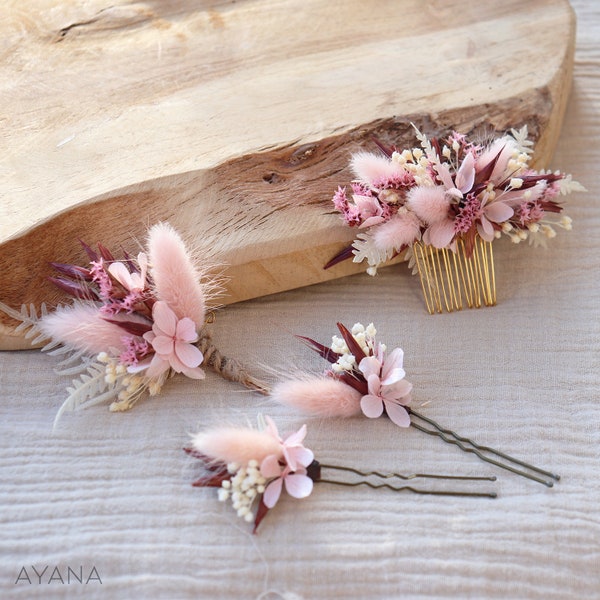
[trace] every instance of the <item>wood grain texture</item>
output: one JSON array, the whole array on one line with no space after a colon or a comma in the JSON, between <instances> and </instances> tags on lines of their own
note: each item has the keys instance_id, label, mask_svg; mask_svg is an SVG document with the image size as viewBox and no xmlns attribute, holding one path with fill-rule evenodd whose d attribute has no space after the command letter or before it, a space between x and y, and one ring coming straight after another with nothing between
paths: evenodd
<instances>
[{"instance_id":1,"label":"wood grain texture","mask_svg":"<svg viewBox=\"0 0 600 600\"><path fill-rule=\"evenodd\" d=\"M59 302L62 298L46 281L49 260L83 262L77 240L135 249L150 224L167 219L193 243L207 247L227 266L226 304L361 271L365 268L349 263L324 272L322 265L354 236L331 211L330 198L337 185L349 182L348 160L353 149L372 146L373 137L400 145L415 144L411 121L433 136L454 129L480 136L527 124L535 141L537 166L547 165L556 144L570 86L575 21L566 0L483 2L464 10L462 2L420 1L393 2L317 1L306 2L255 0L236 2L15 2L3 7L0 85L5 155L0 161L2 216L0 220L0 299L8 304ZM0 348L21 347L10 320L0 316Z\"/></svg>"}]
</instances>

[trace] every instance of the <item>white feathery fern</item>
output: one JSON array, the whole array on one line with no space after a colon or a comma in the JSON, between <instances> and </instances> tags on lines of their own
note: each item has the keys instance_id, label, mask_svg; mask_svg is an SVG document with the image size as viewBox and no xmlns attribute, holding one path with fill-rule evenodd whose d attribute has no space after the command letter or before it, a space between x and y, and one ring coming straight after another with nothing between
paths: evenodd
<instances>
[{"instance_id":1,"label":"white feathery fern","mask_svg":"<svg viewBox=\"0 0 600 600\"><path fill-rule=\"evenodd\" d=\"M32 346L46 342L41 350L52 356L62 357L55 371L59 375L80 376L72 381L72 386L67 388L68 397L59 409L54 422L54 428L64 412L87 408L116 397L122 384L119 378L113 383L106 382L106 374L105 365L87 356L84 351L76 349L48 336L39 326L39 321L45 316L49 314L44 302L38 311L33 304L28 306L23 304L19 312L0 301L0 310L12 318L20 322L15 331L31 341Z\"/></svg>"}]
</instances>

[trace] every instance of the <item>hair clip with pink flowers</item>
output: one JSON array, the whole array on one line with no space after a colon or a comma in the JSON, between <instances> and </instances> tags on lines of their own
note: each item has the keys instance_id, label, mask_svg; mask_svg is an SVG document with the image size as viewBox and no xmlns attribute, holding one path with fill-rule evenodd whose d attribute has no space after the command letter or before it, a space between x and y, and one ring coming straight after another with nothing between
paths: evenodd
<instances>
[{"instance_id":1,"label":"hair clip with pink flowers","mask_svg":"<svg viewBox=\"0 0 600 600\"><path fill-rule=\"evenodd\" d=\"M236 361L223 356L214 346L206 326L208 313L207 304L215 295L218 284L209 274L207 265L195 263L181 237L168 223L158 223L149 230L146 251L139 252L135 258L126 253L119 261L109 249L98 243L98 251L81 242L90 262L86 266L52 263L59 276L49 278L59 288L74 298L70 305L60 306L50 313L43 304L40 317L34 307L23 307L20 313L1 303L0 309L22 323L16 328L35 344L45 343L43 351L66 357L60 364L62 373L79 376L67 390L69 395L57 414L55 424L65 410L82 409L111 399L110 411L128 411L144 394L157 395L168 378L178 372L194 380L205 378L203 366L209 367L227 379L238 382L251 389L266 392L266 385L251 375Z\"/></svg>"},{"instance_id":2,"label":"hair clip with pink flowers","mask_svg":"<svg viewBox=\"0 0 600 600\"><path fill-rule=\"evenodd\" d=\"M230 501L238 516L249 522L254 522L254 534L269 510L277 504L284 488L289 496L299 499L305 498L312 494L314 483L324 483L349 487L367 486L373 489L385 488L394 491L407 491L418 494L496 498L496 493L464 490L428 489L414 487L410 485L393 485L387 482L393 479L409 481L419 478L426 479L461 481L496 481L496 476L455 476L420 473L408 475L371 471L365 472L351 467L323 464L315 460L314 452L303 445L307 432L306 425L284 438L280 437L276 424L267 416L261 430L247 427L224 427L203 431L193 436L190 447L184 449L188 454L200 460L208 473L192 484L197 487L217 487L219 500ZM346 480L323 478L323 472L328 470L349 473L357 478Z\"/></svg>"},{"instance_id":3,"label":"hair clip with pink flowers","mask_svg":"<svg viewBox=\"0 0 600 600\"><path fill-rule=\"evenodd\" d=\"M375 275L379 266L405 251L414 273L418 271L428 313L459 310L466 304L469 308L496 305L496 286L492 242L505 235L517 244L527 239L532 245L543 245L556 235L556 226L571 230L571 219L565 216L556 218L564 210L558 196L586 189L567 174L531 169L532 146L525 126L487 144L477 144L456 131L445 139L428 138L416 129L421 148L402 150L378 144L382 154L363 152L353 155L351 166L356 176L351 185L351 196L340 186L333 197L334 208L341 213L346 224L360 231L352 245L341 252L327 264L325 269L353 256L353 262L367 261L369 274Z\"/></svg>"},{"instance_id":4,"label":"hair clip with pink flowers","mask_svg":"<svg viewBox=\"0 0 600 600\"><path fill-rule=\"evenodd\" d=\"M388 354L385 345L376 341L376 330L372 323L365 327L358 323L350 330L338 322L341 338L333 335L332 344L328 347L310 338L297 336L332 365L320 376L307 375L302 378L279 382L272 388L271 395L279 403L293 407L311 415L325 417L350 417L361 414L371 418L377 418L385 414L399 427L404 428L411 426L429 435L437 436L447 443L457 446L465 452L474 454L483 461L550 487L561 478L557 475L462 436L416 411L410 406L412 385L405 377L402 349L396 348Z\"/></svg>"}]
</instances>

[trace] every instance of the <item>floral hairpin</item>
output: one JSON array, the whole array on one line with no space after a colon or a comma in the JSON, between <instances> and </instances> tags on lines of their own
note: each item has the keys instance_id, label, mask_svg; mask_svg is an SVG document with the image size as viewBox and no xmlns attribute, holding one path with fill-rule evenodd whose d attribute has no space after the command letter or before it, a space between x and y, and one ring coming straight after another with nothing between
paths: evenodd
<instances>
[{"instance_id":1,"label":"floral hairpin","mask_svg":"<svg viewBox=\"0 0 600 600\"><path fill-rule=\"evenodd\" d=\"M468 453L473 453L486 462L550 487L561 478L557 475L539 468L494 449L480 444L443 427L433 420L416 411L410 406L412 384L406 380L403 365L403 352L399 347L387 354L386 346L375 339L376 330L372 323L366 327L358 323L350 330L338 322L338 328L342 337L333 336L332 346L328 347L310 338L297 336L331 364L322 376L309 376L299 379L279 382L272 389L271 396L280 403L291 406L311 415L325 417L349 417L362 414L370 418L377 418L385 414L399 427L404 428L411 426L429 435L434 435Z\"/></svg>"},{"instance_id":2,"label":"floral hairpin","mask_svg":"<svg viewBox=\"0 0 600 600\"><path fill-rule=\"evenodd\" d=\"M46 343L42 350L67 357L62 364L64 373L81 375L68 390L69 396L60 409L56 419L65 411L88 407L111 399L110 411L128 411L144 394L156 395L170 376L178 372L196 380L206 377L200 365L209 367L227 379L239 382L251 389L266 392L265 384L250 375L235 361L222 356L212 343L206 327L207 303L215 292L216 282L193 263L190 254L178 233L169 224L161 223L150 228L146 252L141 252L134 258L125 253L123 260L117 260L109 249L98 243L98 252L82 242L90 261L88 266L52 263L59 276L49 278L53 283L76 300L49 313L43 305L40 318L34 306L18 312L3 304L0 309L21 322L17 329L35 344Z\"/></svg>"},{"instance_id":3,"label":"floral hairpin","mask_svg":"<svg viewBox=\"0 0 600 600\"><path fill-rule=\"evenodd\" d=\"M333 203L348 225L361 230L354 243L328 262L327 268L354 255L353 262L368 261L368 274L375 275L379 266L406 249L413 272L418 272L429 313L458 310L463 307L463 296L469 308L494 305L496 301L495 276L491 242L505 234L515 243L527 240L537 246L556 235L556 226L571 230L571 219L567 216L551 219L563 211L557 196L586 189L561 172L536 171L529 166L532 150L526 126L485 145L475 144L459 133L453 132L446 140L430 139L417 130L421 147L402 151L380 145L383 155L361 152L353 156L351 165L357 179L351 183L352 194L350 199L345 188L339 187L333 197Z\"/></svg>"},{"instance_id":4,"label":"floral hairpin","mask_svg":"<svg viewBox=\"0 0 600 600\"><path fill-rule=\"evenodd\" d=\"M419 494L496 498L495 492L483 492L421 489L408 485L393 486L386 481L394 478L408 481L418 478L442 480L479 481L496 481L495 476L453 476L419 473L408 475L395 473L365 472L350 467L322 464L315 460L314 453L303 445L308 429L305 424L297 431L282 439L274 422L267 416L265 426L258 430L245 427L223 427L201 432L193 436L191 446L184 449L188 454L202 461L208 473L192 484L197 487L217 487L219 500L224 502L230 500L238 516L249 522L254 522L254 533L268 511L276 505L284 488L289 495L297 499L307 498L312 492L314 483L326 483L350 487L364 485L374 489L385 488L395 491L408 491ZM322 478L323 470L345 472L360 477L349 481Z\"/></svg>"}]
</instances>

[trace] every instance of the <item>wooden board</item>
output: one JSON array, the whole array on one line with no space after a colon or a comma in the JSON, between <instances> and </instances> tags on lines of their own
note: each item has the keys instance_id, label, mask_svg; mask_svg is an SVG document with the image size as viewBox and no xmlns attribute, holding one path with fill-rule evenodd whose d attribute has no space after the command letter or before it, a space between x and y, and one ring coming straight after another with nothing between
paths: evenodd
<instances>
[{"instance_id":1,"label":"wooden board","mask_svg":"<svg viewBox=\"0 0 600 600\"><path fill-rule=\"evenodd\" d=\"M527 124L536 143L536 166L546 166L556 144L570 86L575 30L574 16L566 0L486 1L466 4L461 0L331 0L257 0L198 2L176 1L18 0L4 5L0 28L0 100L4 154L0 160L0 300L17 308L23 303L60 302L61 296L44 278L51 273L47 261L85 262L78 240L135 250L149 224L167 219L190 240L208 244L227 267L226 304L362 271L364 266L347 263L326 271L321 266L354 236L331 211L330 197L337 186L349 182L348 159L356 148L374 149L373 137L403 146L416 144L410 122L434 136L450 131L494 133ZM0 316L0 349L23 347L11 320Z\"/></svg>"}]
</instances>

